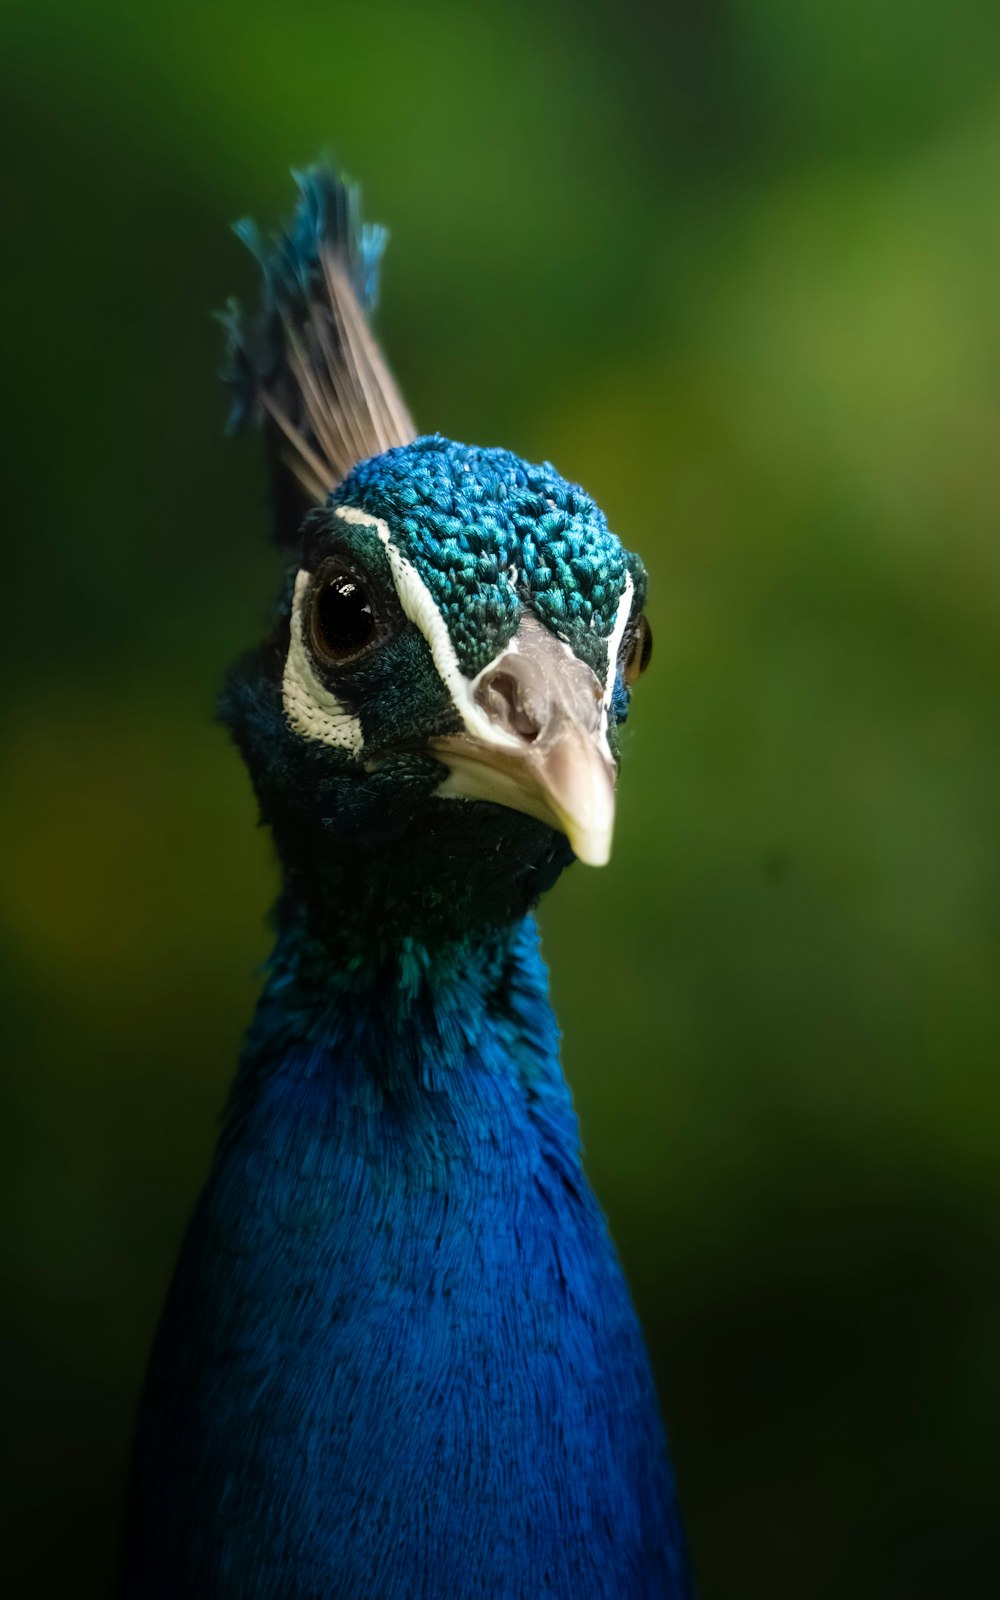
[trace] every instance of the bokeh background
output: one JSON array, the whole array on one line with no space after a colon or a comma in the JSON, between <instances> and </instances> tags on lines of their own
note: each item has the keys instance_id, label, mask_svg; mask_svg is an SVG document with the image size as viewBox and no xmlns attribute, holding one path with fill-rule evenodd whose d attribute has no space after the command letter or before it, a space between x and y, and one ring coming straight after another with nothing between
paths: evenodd
<instances>
[{"instance_id":1,"label":"bokeh background","mask_svg":"<svg viewBox=\"0 0 1000 1600\"><path fill-rule=\"evenodd\" d=\"M391 225L380 328L419 422L465 440L508 445L584 481L651 566L656 656L630 724L615 861L603 874L576 868L543 909L544 932L592 1174L626 1261L658 1370L704 1600L978 1597L996 1577L1000 1519L1000 849L1000 11L991 0L715 0L318 4L6 0L0 14L5 428L0 927L5 1058L0 1129L5 1298L6 1593L109 1595L133 1406L180 1230L201 1179L264 957L275 874L239 762L211 718L225 666L259 631L278 578L254 441L224 442L216 306L253 288L253 268L226 226L244 211L275 222L292 200L287 169L326 147L365 182L368 214Z\"/></svg>"}]
</instances>

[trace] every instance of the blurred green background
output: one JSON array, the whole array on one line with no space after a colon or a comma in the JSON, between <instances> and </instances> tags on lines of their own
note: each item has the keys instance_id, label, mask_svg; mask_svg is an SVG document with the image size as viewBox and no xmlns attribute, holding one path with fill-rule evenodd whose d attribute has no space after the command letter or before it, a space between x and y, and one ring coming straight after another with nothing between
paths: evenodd
<instances>
[{"instance_id":1,"label":"blurred green background","mask_svg":"<svg viewBox=\"0 0 1000 1600\"><path fill-rule=\"evenodd\" d=\"M133 1407L158 1309L256 991L275 873L240 764L211 717L226 664L257 635L278 580L254 441L224 442L216 308L254 272L226 225L245 211L276 222L292 201L287 169L327 147L365 183L368 213L392 227L380 328L419 423L470 441L505 444L583 481L652 567L656 657L630 722L615 861L607 872L572 871L542 917L591 1171L627 1263L659 1373L704 1600L980 1596L997 1570L1000 1412L1000 716L1000 9L990 0L771 0L582 4L132 4L119 0L5 0L0 18L6 427L0 927L5 1061L0 1147L6 1298L7 1593L108 1595Z\"/></svg>"}]
</instances>

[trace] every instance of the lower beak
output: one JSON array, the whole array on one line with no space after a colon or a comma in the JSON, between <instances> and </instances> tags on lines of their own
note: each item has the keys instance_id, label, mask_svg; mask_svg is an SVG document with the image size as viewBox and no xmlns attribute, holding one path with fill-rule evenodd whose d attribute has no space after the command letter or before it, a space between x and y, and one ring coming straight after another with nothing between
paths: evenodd
<instances>
[{"instance_id":1,"label":"lower beak","mask_svg":"<svg viewBox=\"0 0 1000 1600\"><path fill-rule=\"evenodd\" d=\"M475 704L486 717L476 719L476 731L438 737L429 741L429 749L450 770L439 794L500 804L536 818L566 835L577 858L596 867L609 861L614 819L616 769L607 745L603 687L595 673L527 613L510 647L473 680Z\"/></svg>"}]
</instances>

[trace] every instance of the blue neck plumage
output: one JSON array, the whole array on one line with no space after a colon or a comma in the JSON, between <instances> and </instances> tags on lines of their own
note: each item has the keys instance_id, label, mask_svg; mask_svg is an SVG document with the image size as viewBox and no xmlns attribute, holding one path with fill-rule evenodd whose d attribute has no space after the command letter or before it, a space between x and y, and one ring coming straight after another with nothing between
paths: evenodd
<instances>
[{"instance_id":1,"label":"blue neck plumage","mask_svg":"<svg viewBox=\"0 0 1000 1600\"><path fill-rule=\"evenodd\" d=\"M557 1036L533 919L436 944L404 940L379 955L330 946L299 902L285 899L270 975L251 1030L211 1173L186 1239L152 1363L137 1455L131 1570L142 1576L128 1600L175 1600L180 1593L286 1600L306 1594L352 1600L490 1596L511 1600L540 1592L539 1573L554 1600L680 1600L688 1595L683 1548L655 1394L638 1325L602 1215L582 1175L575 1116L558 1061Z\"/></svg>"},{"instance_id":2,"label":"blue neck plumage","mask_svg":"<svg viewBox=\"0 0 1000 1600\"><path fill-rule=\"evenodd\" d=\"M513 1178L525 1159L533 1168L544 1143L545 1158L579 1171L576 1121L558 1061L558 1038L534 919L429 947L411 938L377 954L337 948L317 932L302 906L286 901L279 907L279 935L228 1109L221 1158L264 1098L269 1120L291 1117L315 1138L335 1110L337 1143L350 1143L387 1172L413 1169L440 1183L484 1159Z\"/></svg>"}]
</instances>

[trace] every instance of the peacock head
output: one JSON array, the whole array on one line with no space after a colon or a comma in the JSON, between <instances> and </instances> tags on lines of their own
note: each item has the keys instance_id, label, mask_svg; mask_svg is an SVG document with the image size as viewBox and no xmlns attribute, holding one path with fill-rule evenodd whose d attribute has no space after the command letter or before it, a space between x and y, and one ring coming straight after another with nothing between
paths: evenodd
<instances>
[{"instance_id":1,"label":"peacock head","mask_svg":"<svg viewBox=\"0 0 1000 1600\"><path fill-rule=\"evenodd\" d=\"M592 499L548 465L531 465L506 450L467 447L436 435L416 437L361 314L365 234L348 216L356 200L323 168L300 179L304 197L291 231L266 256L263 318L249 328L234 310L229 316L239 419L256 404L285 446L284 463L313 506L295 499L278 463L278 533L294 552L273 634L232 675L222 706L249 766L265 821L272 827L287 875L301 894L334 898L362 919L443 925L506 921L524 912L573 857L600 866L610 855L619 744L632 684L648 664L652 640L643 609L647 579L641 562L623 548ZM352 351L345 300L363 341ZM291 282L277 270L293 261Z\"/></svg>"}]
</instances>

